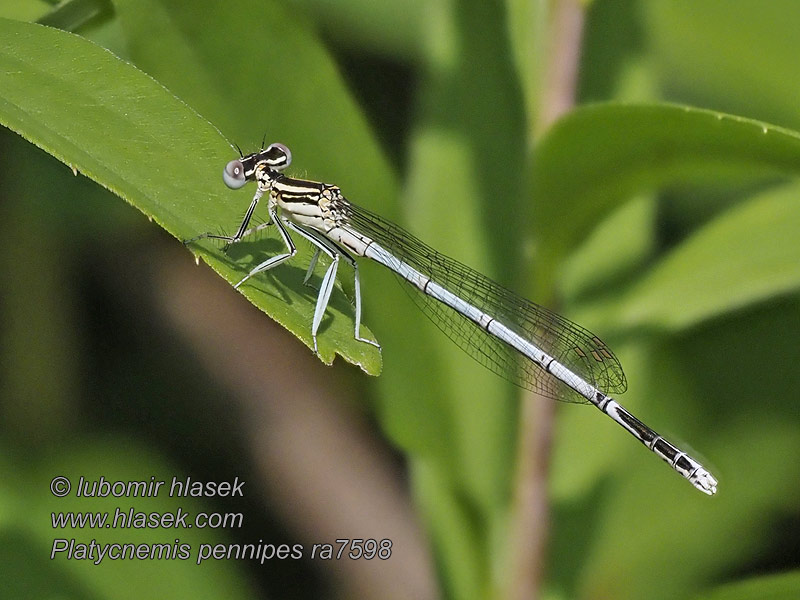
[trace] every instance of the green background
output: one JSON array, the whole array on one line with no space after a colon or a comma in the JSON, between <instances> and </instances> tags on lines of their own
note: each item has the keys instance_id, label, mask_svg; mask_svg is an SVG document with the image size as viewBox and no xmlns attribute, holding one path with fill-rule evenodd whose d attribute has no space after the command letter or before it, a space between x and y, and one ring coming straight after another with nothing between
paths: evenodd
<instances>
[{"instance_id":1,"label":"green background","mask_svg":"<svg viewBox=\"0 0 800 600\"><path fill-rule=\"evenodd\" d=\"M800 592L800 410L800 211L799 12L794 2L555 1L363 0L224 1L78 0L56 10L47 1L0 2L0 148L0 216L4 237L0 261L0 578L10 598L519 598L538 594L545 598L796 598ZM363 264L364 325L382 343L382 352L352 339L352 272L344 267L320 336L321 362L309 349L315 290L301 284L311 249L300 240L298 258L242 288L245 298L230 288L252 263L281 249L275 234L241 244L226 255L210 242L186 250L178 241L206 230L233 232L253 192L226 189L219 175L237 150L255 151L263 140L285 142L293 151L292 175L335 183L355 202L399 223L430 244L595 331L617 352L630 384L622 403L650 425L690 449L720 479L717 497L703 497L591 407L557 405L526 395L471 361L419 313L393 277L376 265ZM106 561L99 564L50 556L54 538L136 543L210 544L302 544L302 560ZM53 498L48 484L57 475L113 480L246 480L244 498ZM134 505L138 511L241 512L244 526L202 530L52 529L51 511L109 511ZM310 559L311 546L339 538L392 538L393 556L388 561ZM572 55L577 69L567 115L552 124L552 66L568 64ZM541 440L547 474L520 479L529 456L519 440ZM519 502L523 480L546 503L534 519Z\"/></svg>"}]
</instances>

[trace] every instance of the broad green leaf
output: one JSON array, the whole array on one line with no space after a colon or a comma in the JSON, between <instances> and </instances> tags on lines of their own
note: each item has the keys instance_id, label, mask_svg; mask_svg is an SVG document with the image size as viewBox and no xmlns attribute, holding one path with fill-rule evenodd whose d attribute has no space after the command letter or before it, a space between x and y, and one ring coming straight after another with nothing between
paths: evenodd
<instances>
[{"instance_id":1,"label":"broad green leaf","mask_svg":"<svg viewBox=\"0 0 800 600\"><path fill-rule=\"evenodd\" d=\"M800 596L800 571L796 571L757 577L721 586L707 593L698 596L698 600L794 600Z\"/></svg>"},{"instance_id":2,"label":"broad green leaf","mask_svg":"<svg viewBox=\"0 0 800 600\"><path fill-rule=\"evenodd\" d=\"M800 289L800 185L792 184L762 194L727 211L688 238L649 270L617 303L612 320L624 327L653 327L675 331L693 326L702 321L775 296Z\"/></svg>"},{"instance_id":3,"label":"broad green leaf","mask_svg":"<svg viewBox=\"0 0 800 600\"><path fill-rule=\"evenodd\" d=\"M578 109L554 125L539 145L533 168L533 194L538 237L537 275L540 292L548 293L552 288L555 270L567 252L576 247L603 215L639 191L686 182L746 181L758 178L800 174L800 134L757 121L706 110L669 105L633 105L603 104Z\"/></svg>"},{"instance_id":4,"label":"broad green leaf","mask_svg":"<svg viewBox=\"0 0 800 600\"><path fill-rule=\"evenodd\" d=\"M230 192L220 181L221 168L231 159L232 149L218 130L150 77L88 41L74 35L36 25L0 20L0 36L6 41L0 52L0 122L134 205L180 240L204 231L237 223L249 201L247 192ZM304 267L292 265L271 276L257 278L241 289L245 296L310 346L309 326L315 299L314 290L302 285ZM336 352L373 375L380 371L380 354L374 347L353 340L352 307L343 295L335 293L331 305L332 320L324 324L319 341L321 358L330 364ZM212 244L195 245L196 253L228 281L238 281L253 263L275 249L274 240L242 243L226 256Z\"/></svg>"}]
</instances>

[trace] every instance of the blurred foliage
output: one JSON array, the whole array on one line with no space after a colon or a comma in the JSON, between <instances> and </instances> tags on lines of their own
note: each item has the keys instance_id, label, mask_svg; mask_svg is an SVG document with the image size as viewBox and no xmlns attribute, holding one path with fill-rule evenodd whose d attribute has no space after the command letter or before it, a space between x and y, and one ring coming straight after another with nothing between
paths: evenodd
<instances>
[{"instance_id":1,"label":"blurred foliage","mask_svg":"<svg viewBox=\"0 0 800 600\"><path fill-rule=\"evenodd\" d=\"M233 229L250 198L225 189L218 177L235 141L250 152L266 137L293 149L292 174L338 184L353 201L397 221L444 252L557 309L601 335L617 351L631 386L623 403L659 430L692 442L721 482L717 498L704 498L590 408L559 406L550 488L553 514L546 598L796 598L800 539L800 432L795 390L800 389L800 190L794 180L800 167L797 61L800 19L795 2L598 0L587 4L578 85L579 107L533 141L552 17L545 2L308 0L266 1L117 0L84 22L74 16L104 2L77 2L70 12L36 0L0 2L0 62L0 121L83 176L5 130L0 138L0 210L6 239L0 261L2 315L0 579L17 581L13 597L249 597L297 584L296 598L319 595L311 564L283 566L256 575L224 560L199 568L178 561L90 566L47 558L53 533L43 518L53 503L45 487L54 473L112 474L117 480L196 469L224 477L239 455L224 436L237 426L214 399L221 387L148 315L131 315L115 301L96 263L122 264L140 244L176 245L87 177L120 195L179 239L207 229ZM364 264L365 321L383 345L384 372L372 384L369 403L384 434L405 454L421 518L430 533L444 594L454 598L500 597L504 584L519 392L463 356L414 310L390 275ZM301 285L307 254L242 292L308 345L314 294ZM378 353L353 341L347 282L320 341L327 362L339 353L373 374L381 368ZM257 256L276 250L269 237L226 257L211 243L195 251L230 282ZM40 18L75 35L27 23Z\"/></svg>"}]
</instances>

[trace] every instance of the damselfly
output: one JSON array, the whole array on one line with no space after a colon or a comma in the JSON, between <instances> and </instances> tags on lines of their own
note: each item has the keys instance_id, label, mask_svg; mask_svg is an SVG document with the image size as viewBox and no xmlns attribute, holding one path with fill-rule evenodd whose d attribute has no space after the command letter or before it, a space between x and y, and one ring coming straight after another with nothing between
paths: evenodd
<instances>
[{"instance_id":1,"label":"damselfly","mask_svg":"<svg viewBox=\"0 0 800 600\"><path fill-rule=\"evenodd\" d=\"M281 172L292 163L289 148L279 143L229 162L224 169L224 182L235 190L254 180L258 188L236 233L230 236L205 233L185 242L189 243L202 238L216 238L231 244L274 224L287 250L260 263L236 284L237 288L254 275L271 269L297 253L289 229L309 241L315 248L305 280L309 279L322 252L331 258L321 284L310 329L316 353L318 330L331 296L340 258L354 268L355 339L378 346L360 335L361 299L359 271L354 255L369 258L383 264L412 285L418 305L453 341L479 362L518 385L548 397L574 402L590 402L659 456L701 491L713 496L718 482L700 463L645 425L608 395L624 392L627 386L619 360L598 337L578 325L519 296L472 269L436 251L396 225L346 200L337 186L288 177ZM248 229L255 209L263 194L268 195L268 221Z\"/></svg>"}]
</instances>

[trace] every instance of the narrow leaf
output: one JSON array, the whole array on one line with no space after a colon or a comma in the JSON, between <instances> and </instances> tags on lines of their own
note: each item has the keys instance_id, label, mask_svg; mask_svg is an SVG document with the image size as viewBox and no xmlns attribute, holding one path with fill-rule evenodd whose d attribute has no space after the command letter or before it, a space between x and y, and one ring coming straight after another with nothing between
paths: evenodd
<instances>
[{"instance_id":1,"label":"narrow leaf","mask_svg":"<svg viewBox=\"0 0 800 600\"><path fill-rule=\"evenodd\" d=\"M690 327L703 320L800 288L800 185L795 184L762 194L728 211L698 231L651 269L618 304L618 322L626 326L649 326L674 330Z\"/></svg>"}]
</instances>

